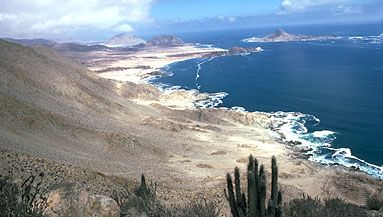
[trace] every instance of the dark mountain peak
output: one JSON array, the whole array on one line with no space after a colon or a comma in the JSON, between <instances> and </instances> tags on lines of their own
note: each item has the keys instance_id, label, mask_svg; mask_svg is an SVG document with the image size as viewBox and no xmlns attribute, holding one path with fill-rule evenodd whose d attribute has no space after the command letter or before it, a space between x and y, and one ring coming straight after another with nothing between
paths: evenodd
<instances>
[{"instance_id":1,"label":"dark mountain peak","mask_svg":"<svg viewBox=\"0 0 383 217\"><path fill-rule=\"evenodd\" d=\"M269 35L265 36L267 37L262 38L263 41L288 41L296 39L299 36L287 33L287 32L282 29L278 29L273 33Z\"/></svg>"},{"instance_id":2,"label":"dark mountain peak","mask_svg":"<svg viewBox=\"0 0 383 217\"><path fill-rule=\"evenodd\" d=\"M291 35L282 29L279 29L275 31L272 35L278 37L285 35Z\"/></svg>"},{"instance_id":3,"label":"dark mountain peak","mask_svg":"<svg viewBox=\"0 0 383 217\"><path fill-rule=\"evenodd\" d=\"M172 35L162 35L154 37L145 43L145 45L151 47L151 46L164 47L170 47L183 45L186 43L177 37Z\"/></svg>"}]
</instances>

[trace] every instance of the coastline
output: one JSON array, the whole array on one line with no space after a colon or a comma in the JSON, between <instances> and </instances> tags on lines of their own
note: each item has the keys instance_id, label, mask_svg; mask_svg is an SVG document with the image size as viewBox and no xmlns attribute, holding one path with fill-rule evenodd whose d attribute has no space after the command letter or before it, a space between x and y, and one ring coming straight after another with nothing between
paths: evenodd
<instances>
[{"instance_id":1,"label":"coastline","mask_svg":"<svg viewBox=\"0 0 383 217\"><path fill-rule=\"evenodd\" d=\"M165 48L157 47L147 49L143 49L133 53L126 55L121 59L112 63L105 67L101 66L90 67L89 70L96 71L105 70L109 72L99 73L99 76L107 79L111 79L119 81L128 81L136 83L146 83L153 76L159 75L161 69L173 63L196 58L201 58L205 56L220 52L224 52L228 50L224 49L211 47L199 47L191 45L185 45L183 46L178 46ZM124 69L122 70L113 70L115 69Z\"/></svg>"},{"instance_id":2,"label":"coastline","mask_svg":"<svg viewBox=\"0 0 383 217\"><path fill-rule=\"evenodd\" d=\"M169 64L190 59L203 57L210 52L218 52L222 50L192 48L188 47L159 48L136 53L131 53L124 56L120 54L102 54L114 60L103 64L93 64L88 68L94 71L109 70L98 75L116 82L115 88L118 93L137 104L153 108L161 114L162 118L157 119L149 118L143 120L143 124L157 127L166 131L165 135L169 134L183 140L181 144L187 151L183 154L177 151L171 151L170 157L164 166L178 172L171 176L180 177L175 174L179 173L191 178L193 182L187 182L178 178L176 182L168 178L161 177L161 181L173 183L173 188L190 189L198 192L201 185L207 185L214 189L224 183L224 174L232 170L233 166L238 166L244 172L248 154L252 154L269 169L271 156L276 156L280 165L281 175L280 182L286 188L287 198L293 198L303 194L307 194L314 197L327 197L330 192L355 203L362 204L364 199L352 199L342 193L342 186L336 186L341 190L334 190L335 180L340 177L346 178L357 173L361 180L369 180L374 179L365 173L340 166L328 166L309 161L304 149L291 146L288 141L284 141L283 134L275 130L274 123L269 113L257 112L248 112L241 109L229 109L219 108L196 109L195 101L209 99L209 94L201 93L196 90L189 91L180 89L162 89L153 85L148 82L151 76L157 76L162 74L153 74Z\"/></svg>"},{"instance_id":3,"label":"coastline","mask_svg":"<svg viewBox=\"0 0 383 217\"><path fill-rule=\"evenodd\" d=\"M183 46L146 49L130 54L123 58L111 63L107 66L99 66L89 68L94 71L108 71L99 74L100 77L116 80L120 82L132 82L138 84L145 84L157 89L157 97L149 99L145 97L132 98L135 103L143 105L158 104L174 109L213 108L220 104L227 93L216 93L210 94L206 93L202 93L197 90L184 90L176 87L172 87L165 89L148 83L154 77L163 75L162 69L173 63L198 58L210 58L202 63L209 61L215 53L226 52L229 50L211 47L197 47L190 44ZM383 173L379 166L368 163L351 155L351 151L347 148L333 149L342 159L337 162L325 159L314 153L327 148L328 143L324 143L320 148L301 138L299 134L305 133L307 130L303 123L300 123L300 118L314 118L319 124L319 119L306 114L286 112L275 112L273 113L265 113L263 114L277 120L279 125L285 121L292 122L281 127L289 129L272 129L276 132L279 132L284 139L281 143L288 144L300 143L291 148L295 150L305 150L305 157L311 161L323 164L333 165L338 163L348 168L360 170L377 178L383 179ZM335 137L335 132L329 131L318 131L309 136L322 140L333 139L329 137ZM303 130L292 135L291 132L295 127L291 125L302 125ZM196 80L196 85L198 85L197 80L199 76L200 63L199 62ZM238 111L247 112L244 108L230 108ZM284 120L278 120L277 116L286 116ZM297 116L298 118L291 119L287 116Z\"/></svg>"},{"instance_id":4,"label":"coastline","mask_svg":"<svg viewBox=\"0 0 383 217\"><path fill-rule=\"evenodd\" d=\"M113 80L118 82L118 89L124 89L123 85L129 82L143 86L155 92L156 97L150 98L144 96L136 98L133 96L131 100L138 104L145 105L156 103L175 109L191 109L196 107L196 103L201 105L205 102L213 100L219 100L225 96L225 93L219 93L213 94L201 93L196 90L185 90L172 87L173 88L164 89L149 83L149 81L157 76L161 76L164 72L162 70L171 64L191 59L208 57L221 55L222 52L226 52L229 50L206 46L198 46L187 44L182 46L166 47L157 47L138 50L140 51L124 54L117 52L96 52L94 55L100 58L107 58L113 60L100 64L92 64L87 68L95 72L102 78Z\"/></svg>"}]
</instances>

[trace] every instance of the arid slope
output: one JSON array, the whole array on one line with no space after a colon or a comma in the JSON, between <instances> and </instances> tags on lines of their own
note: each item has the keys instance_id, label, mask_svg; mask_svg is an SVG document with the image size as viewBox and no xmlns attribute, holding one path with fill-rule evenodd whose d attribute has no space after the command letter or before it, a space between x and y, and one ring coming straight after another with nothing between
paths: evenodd
<instances>
[{"instance_id":1,"label":"arid slope","mask_svg":"<svg viewBox=\"0 0 383 217\"><path fill-rule=\"evenodd\" d=\"M29 155L57 164L63 163L87 170L131 179L136 178L143 172L150 178L159 182L171 189L164 196L182 191L189 192L198 191L221 197L225 173L238 166L244 171L247 155L253 154L269 168L271 155L276 155L279 163L281 184L287 198L296 197L305 192L313 196L339 196L357 203L363 203L364 197L353 197L359 193L363 196L383 188L383 183L358 172L351 173L339 168L327 168L309 162L303 159L297 159L293 152L284 144L280 143L281 136L269 129L271 122L263 113L250 113L219 109L193 109L175 110L159 104L155 101L162 93L150 85L111 81L100 77L76 62L43 47L25 47L0 40L0 149L25 156ZM12 167L7 161L10 157L2 156L1 167ZM138 100L148 100L152 103L134 103Z\"/></svg>"}]
</instances>

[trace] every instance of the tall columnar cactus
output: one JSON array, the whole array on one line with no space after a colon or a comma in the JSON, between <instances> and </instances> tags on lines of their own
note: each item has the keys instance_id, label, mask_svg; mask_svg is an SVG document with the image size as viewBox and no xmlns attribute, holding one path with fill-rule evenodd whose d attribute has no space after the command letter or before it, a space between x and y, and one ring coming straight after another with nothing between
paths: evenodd
<instances>
[{"instance_id":1,"label":"tall columnar cactus","mask_svg":"<svg viewBox=\"0 0 383 217\"><path fill-rule=\"evenodd\" d=\"M258 168L255 169L255 163L252 155L250 155L249 160L247 175L248 187L248 216L256 216L257 211L258 207L257 202L257 194L258 196L257 189L259 189L254 187L254 186L258 186L258 181L256 181L256 175L258 178L257 170L258 172ZM256 167L258 167L258 166L256 162Z\"/></svg>"},{"instance_id":2,"label":"tall columnar cactus","mask_svg":"<svg viewBox=\"0 0 383 217\"><path fill-rule=\"evenodd\" d=\"M234 173L234 181L235 187L234 189L232 178L228 172L227 177L227 188L225 192L227 199L228 199L233 217L282 217L282 193L278 189L277 180L278 182L278 170L275 156L272 157L272 167L271 190L271 197L268 202L268 206L266 210L266 177L264 167L265 166L261 165L258 173L258 162L251 154L249 157L249 163L247 169L247 196L241 189L239 169L236 166Z\"/></svg>"},{"instance_id":3,"label":"tall columnar cactus","mask_svg":"<svg viewBox=\"0 0 383 217\"><path fill-rule=\"evenodd\" d=\"M239 209L238 210L238 215L241 216L245 216L246 212L246 209L245 204L243 200L244 199L241 191L240 180L240 174L238 166L237 168L236 166L234 174L235 180L235 188L236 200L236 204Z\"/></svg>"},{"instance_id":4,"label":"tall columnar cactus","mask_svg":"<svg viewBox=\"0 0 383 217\"><path fill-rule=\"evenodd\" d=\"M259 216L266 216L266 209L265 205L266 199L266 177L263 164L262 166L261 164L259 171L260 187L260 194L258 198L260 210L259 211Z\"/></svg>"},{"instance_id":5,"label":"tall columnar cactus","mask_svg":"<svg viewBox=\"0 0 383 217\"><path fill-rule=\"evenodd\" d=\"M229 203L233 217L239 217L238 214L238 206L236 204L235 196L233 188L232 178L230 174L228 172L226 177L227 185L227 191L225 191L225 194Z\"/></svg>"},{"instance_id":6,"label":"tall columnar cactus","mask_svg":"<svg viewBox=\"0 0 383 217\"><path fill-rule=\"evenodd\" d=\"M272 165L271 163L272 172L271 191L271 197L269 203L269 208L270 212L275 213L275 211L278 205L278 188L277 184L278 178L278 170L275 156L273 156L272 159Z\"/></svg>"}]
</instances>

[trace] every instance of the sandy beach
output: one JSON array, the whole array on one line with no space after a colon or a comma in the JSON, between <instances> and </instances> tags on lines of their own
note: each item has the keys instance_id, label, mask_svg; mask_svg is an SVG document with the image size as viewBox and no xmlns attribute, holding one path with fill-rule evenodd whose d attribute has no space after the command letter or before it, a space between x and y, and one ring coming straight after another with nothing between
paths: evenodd
<instances>
[{"instance_id":1,"label":"sandy beach","mask_svg":"<svg viewBox=\"0 0 383 217\"><path fill-rule=\"evenodd\" d=\"M109 79L120 81L128 81L138 83L142 83L155 72L170 64L177 62L195 58L200 58L205 55L225 51L225 49L208 47L198 47L191 45L186 45L182 46L170 47L164 48L160 47L156 48L143 49L133 53L125 55L118 60L107 65L90 67L88 69L95 71L109 71L100 73L99 76ZM112 54L108 53L107 55L114 55L112 52ZM113 70L120 68L123 70Z\"/></svg>"},{"instance_id":2,"label":"sandy beach","mask_svg":"<svg viewBox=\"0 0 383 217\"><path fill-rule=\"evenodd\" d=\"M131 53L109 52L98 52L91 55L110 60L110 61L98 63L91 62L88 68L97 73L100 77L113 80L118 82L119 92L123 89L124 82L129 82L137 84L148 84L148 81L155 76L159 76L162 74L161 70L168 65L176 62L218 54L227 50L219 48L187 45L182 46L168 47L161 47L145 49L141 49L136 52ZM145 87L155 92L157 97L151 98L143 95L137 99L133 97L132 100L138 104L149 105L153 103L157 103L163 105L176 109L195 108L195 102L208 101L214 98L220 98L223 93L213 94L200 93L197 91L189 91L174 89L161 90L151 85L139 85Z\"/></svg>"}]
</instances>

